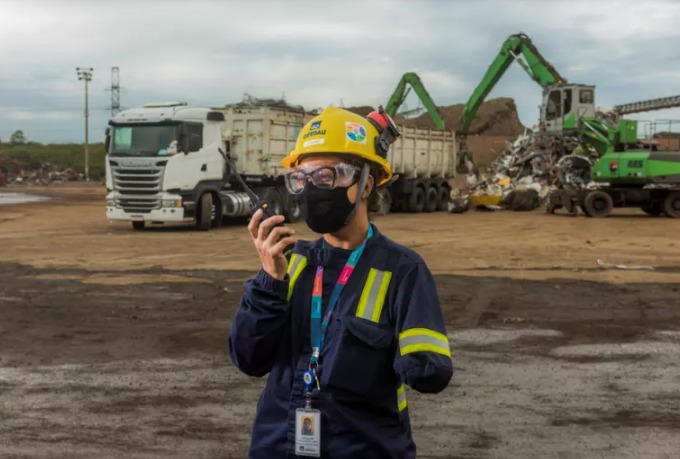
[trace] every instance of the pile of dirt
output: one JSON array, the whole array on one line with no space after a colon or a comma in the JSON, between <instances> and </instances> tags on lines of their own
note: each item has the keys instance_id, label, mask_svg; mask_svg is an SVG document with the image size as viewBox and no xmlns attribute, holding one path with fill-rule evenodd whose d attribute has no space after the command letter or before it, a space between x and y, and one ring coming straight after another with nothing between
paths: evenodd
<instances>
[{"instance_id":1,"label":"pile of dirt","mask_svg":"<svg viewBox=\"0 0 680 459\"><path fill-rule=\"evenodd\" d=\"M512 98L496 98L483 102L479 108L469 130L468 134L472 135L509 136L516 136L522 134L525 129L519 119L515 103ZM448 129L457 129L465 104L454 104L456 105L438 107L438 111ZM416 126L420 128L435 128L434 123L427 112L417 117L409 119L400 119L399 122L407 125Z\"/></svg>"},{"instance_id":2,"label":"pile of dirt","mask_svg":"<svg viewBox=\"0 0 680 459\"><path fill-rule=\"evenodd\" d=\"M69 168L63 170L52 164L47 162L32 161L28 163L9 157L0 152L0 186L36 185L40 186L65 182L83 180L83 175Z\"/></svg>"},{"instance_id":3,"label":"pile of dirt","mask_svg":"<svg viewBox=\"0 0 680 459\"><path fill-rule=\"evenodd\" d=\"M501 136L515 137L523 133L525 128L520 121L515 103L512 98L496 98L483 102L479 108L468 133L470 135ZM465 104L456 104L454 105L438 107L438 111L444 122L447 129L457 129ZM435 129L434 123L427 112L417 117L411 118L396 117L395 120L400 124L427 129ZM356 106L347 108L353 112L365 116L375 109L369 106Z\"/></svg>"},{"instance_id":4,"label":"pile of dirt","mask_svg":"<svg viewBox=\"0 0 680 459\"><path fill-rule=\"evenodd\" d=\"M366 116L370 113L376 109L370 106L355 106L353 107L348 107L347 110L360 115L362 116Z\"/></svg>"}]
</instances>

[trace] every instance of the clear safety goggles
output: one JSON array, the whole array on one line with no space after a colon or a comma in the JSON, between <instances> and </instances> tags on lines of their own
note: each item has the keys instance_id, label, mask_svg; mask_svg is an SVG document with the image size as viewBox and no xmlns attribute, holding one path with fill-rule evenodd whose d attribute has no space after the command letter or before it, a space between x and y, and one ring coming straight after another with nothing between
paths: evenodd
<instances>
[{"instance_id":1,"label":"clear safety goggles","mask_svg":"<svg viewBox=\"0 0 680 459\"><path fill-rule=\"evenodd\" d=\"M317 187L323 189L333 189L337 187L347 187L354 184L359 173L360 169L350 164L344 163L339 163L332 166L326 166L318 167L301 165L285 174L285 183L289 192L293 194L298 194L303 191L308 181Z\"/></svg>"}]
</instances>

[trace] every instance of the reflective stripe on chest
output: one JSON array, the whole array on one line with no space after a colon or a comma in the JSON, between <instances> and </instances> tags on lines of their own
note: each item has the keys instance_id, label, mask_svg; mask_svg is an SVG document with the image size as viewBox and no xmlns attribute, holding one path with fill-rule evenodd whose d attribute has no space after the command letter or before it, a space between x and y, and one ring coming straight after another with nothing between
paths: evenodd
<instances>
[{"instance_id":1,"label":"reflective stripe on chest","mask_svg":"<svg viewBox=\"0 0 680 459\"><path fill-rule=\"evenodd\" d=\"M288 290L287 299L290 300L293 292L294 286L299 277L301 273L307 265L307 258L301 255L294 253L291 257L288 265L289 285Z\"/></svg>"},{"instance_id":2,"label":"reflective stripe on chest","mask_svg":"<svg viewBox=\"0 0 680 459\"><path fill-rule=\"evenodd\" d=\"M371 267L356 310L356 316L368 320L375 322L379 322L384 303L392 275L390 271L381 271Z\"/></svg>"}]
</instances>

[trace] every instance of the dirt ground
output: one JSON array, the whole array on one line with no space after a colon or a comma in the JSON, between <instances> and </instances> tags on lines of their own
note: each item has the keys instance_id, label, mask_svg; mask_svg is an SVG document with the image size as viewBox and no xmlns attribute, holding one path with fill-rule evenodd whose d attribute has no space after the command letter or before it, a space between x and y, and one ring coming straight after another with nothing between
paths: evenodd
<instances>
[{"instance_id":1,"label":"dirt ground","mask_svg":"<svg viewBox=\"0 0 680 459\"><path fill-rule=\"evenodd\" d=\"M421 253L435 274L457 370L451 385L437 396L406 392L420 458L672 458L680 448L680 254L677 238L680 222L626 211L604 220L537 213L395 214L375 219L381 231ZM0 207L0 458L244 458L256 402L265 380L247 377L234 370L226 351L226 338L244 282L259 267L242 221L205 234L186 228L156 228L134 233L128 224L106 222L102 188L80 186L28 190L33 194L52 196L52 201ZM630 271L612 268L608 264L644 266ZM294 226L302 237L313 237L300 223Z\"/></svg>"}]
</instances>

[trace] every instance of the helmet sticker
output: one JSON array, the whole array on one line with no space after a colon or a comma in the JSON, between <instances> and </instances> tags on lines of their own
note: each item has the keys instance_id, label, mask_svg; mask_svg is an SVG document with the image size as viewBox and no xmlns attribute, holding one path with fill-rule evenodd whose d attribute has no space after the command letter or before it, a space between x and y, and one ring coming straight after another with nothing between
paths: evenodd
<instances>
[{"instance_id":1,"label":"helmet sticker","mask_svg":"<svg viewBox=\"0 0 680 459\"><path fill-rule=\"evenodd\" d=\"M320 129L322 121L316 121L310 124L308 132L307 132L303 135L303 139L307 139L311 137L321 136L325 136L326 134L326 129Z\"/></svg>"},{"instance_id":2,"label":"helmet sticker","mask_svg":"<svg viewBox=\"0 0 680 459\"><path fill-rule=\"evenodd\" d=\"M365 144L367 136L366 132L366 128L362 124L353 122L345 122L346 128L346 137L350 140L356 142Z\"/></svg>"},{"instance_id":3,"label":"helmet sticker","mask_svg":"<svg viewBox=\"0 0 680 459\"><path fill-rule=\"evenodd\" d=\"M325 139L323 138L319 138L321 139L316 139L308 140L303 143L303 148L306 148L310 146L323 144L325 143Z\"/></svg>"}]
</instances>

